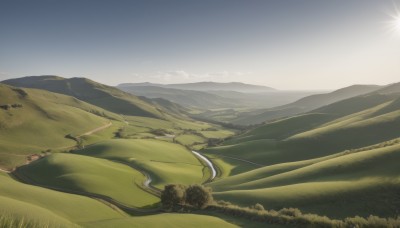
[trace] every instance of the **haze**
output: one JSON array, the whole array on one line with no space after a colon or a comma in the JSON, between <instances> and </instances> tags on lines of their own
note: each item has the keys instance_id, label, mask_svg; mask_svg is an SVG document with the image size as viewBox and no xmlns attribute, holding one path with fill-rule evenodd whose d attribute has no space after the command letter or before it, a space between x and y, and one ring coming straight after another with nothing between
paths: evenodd
<instances>
[{"instance_id":1,"label":"haze","mask_svg":"<svg viewBox=\"0 0 400 228\"><path fill-rule=\"evenodd\" d=\"M354 84L386 84L399 81L400 69L400 32L387 28L400 2L388 0L358 0L336 1L302 0L280 1L235 1L231 0L205 1L101 1L97 0L43 1L13 1L0 1L0 80L28 75L38 75L53 74L68 77L87 77L106 84L115 85L124 82L182 83L202 81L228 82L233 81L265 85L280 89L304 90L309 89L335 89Z\"/></svg>"}]
</instances>

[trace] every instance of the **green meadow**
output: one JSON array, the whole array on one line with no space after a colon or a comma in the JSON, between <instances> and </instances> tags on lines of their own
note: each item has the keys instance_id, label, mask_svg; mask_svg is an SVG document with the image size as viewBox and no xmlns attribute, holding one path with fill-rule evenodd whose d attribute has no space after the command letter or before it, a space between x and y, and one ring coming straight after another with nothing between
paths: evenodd
<instances>
[{"instance_id":1,"label":"green meadow","mask_svg":"<svg viewBox=\"0 0 400 228\"><path fill-rule=\"evenodd\" d=\"M94 144L83 149L75 152L79 154L94 157L112 160L129 164L139 169L144 170L149 173L152 179L152 185L160 188L169 183L180 183L187 184L200 183L209 177L204 177L203 171L205 168L191 152L181 145L167 142L161 140L147 139L114 139Z\"/></svg>"}]
</instances>

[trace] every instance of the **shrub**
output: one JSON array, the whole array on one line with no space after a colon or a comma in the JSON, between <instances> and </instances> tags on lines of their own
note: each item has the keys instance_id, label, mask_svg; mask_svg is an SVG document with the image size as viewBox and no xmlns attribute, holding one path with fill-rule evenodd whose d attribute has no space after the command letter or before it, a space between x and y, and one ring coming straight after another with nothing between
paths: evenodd
<instances>
[{"instance_id":1,"label":"shrub","mask_svg":"<svg viewBox=\"0 0 400 228\"><path fill-rule=\"evenodd\" d=\"M186 190L186 203L196 208L201 209L205 208L209 203L213 202L212 192L210 188L207 188L201 185L190 185Z\"/></svg>"},{"instance_id":2,"label":"shrub","mask_svg":"<svg viewBox=\"0 0 400 228\"><path fill-rule=\"evenodd\" d=\"M165 186L164 189L161 194L161 202L164 208L168 209L172 209L173 207L177 205L184 204L186 196L186 187L182 185L171 184Z\"/></svg>"},{"instance_id":3,"label":"shrub","mask_svg":"<svg viewBox=\"0 0 400 228\"><path fill-rule=\"evenodd\" d=\"M263 206L264 205L262 205L258 203L254 205L254 209L257 210L261 211L265 210Z\"/></svg>"},{"instance_id":4,"label":"shrub","mask_svg":"<svg viewBox=\"0 0 400 228\"><path fill-rule=\"evenodd\" d=\"M303 214L301 212L299 209L295 208L284 208L278 211L279 214L293 217L297 217Z\"/></svg>"},{"instance_id":5,"label":"shrub","mask_svg":"<svg viewBox=\"0 0 400 228\"><path fill-rule=\"evenodd\" d=\"M1 108L5 110L9 110L11 107L11 105L7 104L3 104L5 105L0 105L0 109Z\"/></svg>"}]
</instances>

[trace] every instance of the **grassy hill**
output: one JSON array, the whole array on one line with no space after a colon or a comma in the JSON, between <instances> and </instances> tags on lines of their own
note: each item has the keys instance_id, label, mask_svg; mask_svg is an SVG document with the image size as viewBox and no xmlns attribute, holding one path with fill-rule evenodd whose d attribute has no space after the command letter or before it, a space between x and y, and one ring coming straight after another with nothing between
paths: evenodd
<instances>
[{"instance_id":1,"label":"grassy hill","mask_svg":"<svg viewBox=\"0 0 400 228\"><path fill-rule=\"evenodd\" d=\"M292 163L286 163L270 167L260 168L250 172L241 174L221 180L210 185L215 188L217 198L227 200L244 205L255 203L260 203L274 209L285 207L296 207L304 211L322 214L337 217L342 217L358 215L365 216L371 214L383 216L397 216L400 205L398 194L400 187L400 175L397 164L400 154L400 144L348 154L344 153L333 157L327 157L312 161Z\"/></svg>"},{"instance_id":2,"label":"grassy hill","mask_svg":"<svg viewBox=\"0 0 400 228\"><path fill-rule=\"evenodd\" d=\"M121 117L105 110L81 101L75 98L42 90L30 89L22 89L0 84L0 105L9 105L9 108L0 108L0 166L4 168L10 168L22 163L24 163L27 155L49 150L62 150L76 145L75 141L65 137L69 134L77 136L110 123L110 119L120 120Z\"/></svg>"},{"instance_id":3,"label":"grassy hill","mask_svg":"<svg viewBox=\"0 0 400 228\"><path fill-rule=\"evenodd\" d=\"M68 79L56 76L32 76L21 78L6 80L1 83L19 87L42 89L75 97L82 100L115 113L127 115L161 118L163 115L156 107L131 94L122 91L114 87L104 85L85 78L72 78Z\"/></svg>"},{"instance_id":4,"label":"grassy hill","mask_svg":"<svg viewBox=\"0 0 400 228\"><path fill-rule=\"evenodd\" d=\"M346 99L357 96L369 93L377 90L383 87L374 85L373 85L355 85L347 87L332 92L330 93L313 95L302 98L292 103L268 109L264 110L260 110L254 113L244 113L236 119L231 121L231 123L248 125L249 124L258 124L263 122L290 116L311 111L311 110L327 105Z\"/></svg>"},{"instance_id":5,"label":"grassy hill","mask_svg":"<svg viewBox=\"0 0 400 228\"><path fill-rule=\"evenodd\" d=\"M400 189L400 174L397 163L400 155L400 93L399 86L395 84L383 89L330 104L304 114L268 123L230 139L220 146L203 150L216 162L225 177L209 184L214 189L216 198L233 202L245 206L260 203L269 208L278 209L285 207L296 207L304 211L339 218L358 215L365 216L372 214L385 217L398 215L400 204L398 193Z\"/></svg>"},{"instance_id":6,"label":"grassy hill","mask_svg":"<svg viewBox=\"0 0 400 228\"><path fill-rule=\"evenodd\" d=\"M64 227L70 227L71 222L76 224L95 221L105 219L117 219L126 217L117 211L98 201L93 199L81 196L59 192L47 189L20 183L16 181L5 173L0 173L0 178L2 185L0 192L1 211L8 213L17 217L28 219L41 219L45 222L49 220L57 224L64 224Z\"/></svg>"},{"instance_id":7,"label":"grassy hill","mask_svg":"<svg viewBox=\"0 0 400 228\"><path fill-rule=\"evenodd\" d=\"M163 224L169 227L205 227L236 227L235 225L215 217L205 215L165 213L146 216L130 216L97 200L82 196L55 191L39 187L23 184L16 181L7 174L0 172L0 181L3 185L0 189L0 202L1 206L0 211L1 215L0 220L5 216L9 222L11 220L34 224L38 227L63 227L67 228L74 227L137 227L154 227ZM6 222L5 224L11 224Z\"/></svg>"},{"instance_id":8,"label":"grassy hill","mask_svg":"<svg viewBox=\"0 0 400 228\"><path fill-rule=\"evenodd\" d=\"M302 115L288 118L266 124L227 141L221 146L204 150L210 153L237 157L266 165L316 158L349 149L359 148L395 138L400 136L399 132L400 128L400 97L397 98L398 94L381 94L373 93L337 102L332 104Z\"/></svg>"},{"instance_id":9,"label":"grassy hill","mask_svg":"<svg viewBox=\"0 0 400 228\"><path fill-rule=\"evenodd\" d=\"M75 152L76 153L83 155L112 160L126 163L143 170L150 174L152 181L152 185L161 188L166 184L171 183L177 183L188 184L201 183L207 179L209 174L206 170L208 169L188 150L184 147L177 144L157 140L133 139L120 139L118 140L111 140L98 143Z\"/></svg>"},{"instance_id":10,"label":"grassy hill","mask_svg":"<svg viewBox=\"0 0 400 228\"><path fill-rule=\"evenodd\" d=\"M70 154L59 153L51 155L34 162L27 166L20 167L17 171L25 177L40 185L76 192L92 193L110 197L115 200L125 205L139 208L149 206L159 202L158 198L141 189L139 186L143 184L145 180L145 176L131 167L102 159Z\"/></svg>"}]
</instances>

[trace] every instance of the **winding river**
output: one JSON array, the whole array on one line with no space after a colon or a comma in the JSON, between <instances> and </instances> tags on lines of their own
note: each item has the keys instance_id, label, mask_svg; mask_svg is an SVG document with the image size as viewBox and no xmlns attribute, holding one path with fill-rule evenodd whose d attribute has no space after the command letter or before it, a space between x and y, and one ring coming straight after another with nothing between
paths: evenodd
<instances>
[{"instance_id":1,"label":"winding river","mask_svg":"<svg viewBox=\"0 0 400 228\"><path fill-rule=\"evenodd\" d=\"M217 173L215 168L212 162L206 157L198 152L194 151L191 152L201 159L204 160L209 167L211 169L212 173L210 180L213 180L216 176Z\"/></svg>"}]
</instances>

